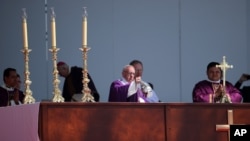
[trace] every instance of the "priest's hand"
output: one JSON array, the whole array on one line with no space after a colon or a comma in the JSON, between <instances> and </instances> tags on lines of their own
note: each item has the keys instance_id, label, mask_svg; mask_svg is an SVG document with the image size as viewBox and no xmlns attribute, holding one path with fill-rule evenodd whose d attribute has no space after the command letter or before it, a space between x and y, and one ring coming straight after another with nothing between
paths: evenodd
<instances>
[{"instance_id":1,"label":"priest's hand","mask_svg":"<svg viewBox=\"0 0 250 141\"><path fill-rule=\"evenodd\" d=\"M19 103L19 90L17 89L13 90L15 91L14 94L13 99L16 105L20 104Z\"/></svg>"},{"instance_id":2,"label":"priest's hand","mask_svg":"<svg viewBox=\"0 0 250 141\"><path fill-rule=\"evenodd\" d=\"M216 90L215 94L215 98L221 97L224 93L224 88L222 84L220 84L218 89Z\"/></svg>"}]
</instances>

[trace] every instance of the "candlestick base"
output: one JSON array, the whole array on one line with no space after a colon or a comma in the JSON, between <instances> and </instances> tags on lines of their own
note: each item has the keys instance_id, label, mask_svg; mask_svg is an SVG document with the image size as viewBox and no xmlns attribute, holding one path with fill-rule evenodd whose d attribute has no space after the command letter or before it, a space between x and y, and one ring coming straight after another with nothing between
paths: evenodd
<instances>
[{"instance_id":1,"label":"candlestick base","mask_svg":"<svg viewBox=\"0 0 250 141\"><path fill-rule=\"evenodd\" d=\"M82 102L95 102L94 98L91 94L89 88L88 91L87 89L85 93L84 93L82 98Z\"/></svg>"},{"instance_id":2,"label":"candlestick base","mask_svg":"<svg viewBox=\"0 0 250 141\"><path fill-rule=\"evenodd\" d=\"M62 97L61 92L58 86L59 86L60 80L58 79L56 79L53 81L54 89L52 102L64 102L64 98ZM55 72L55 70L53 74L57 74Z\"/></svg>"},{"instance_id":3,"label":"candlestick base","mask_svg":"<svg viewBox=\"0 0 250 141\"><path fill-rule=\"evenodd\" d=\"M24 103L25 104L30 104L35 103L35 99L32 97L32 93L33 92L29 91L30 94L25 94Z\"/></svg>"},{"instance_id":4,"label":"candlestick base","mask_svg":"<svg viewBox=\"0 0 250 141\"><path fill-rule=\"evenodd\" d=\"M54 96L52 100L54 102L64 102L64 98L59 94L54 94Z\"/></svg>"}]
</instances>

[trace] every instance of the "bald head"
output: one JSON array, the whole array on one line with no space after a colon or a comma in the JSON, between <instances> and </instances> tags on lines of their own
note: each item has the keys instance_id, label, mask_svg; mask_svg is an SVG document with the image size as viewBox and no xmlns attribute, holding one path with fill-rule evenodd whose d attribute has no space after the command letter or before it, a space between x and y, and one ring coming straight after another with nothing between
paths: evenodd
<instances>
[{"instance_id":1,"label":"bald head","mask_svg":"<svg viewBox=\"0 0 250 141\"><path fill-rule=\"evenodd\" d=\"M135 70L133 66L131 65L128 65L124 66L124 67L122 71L122 75L124 79L128 82L132 82L134 79L135 74Z\"/></svg>"}]
</instances>

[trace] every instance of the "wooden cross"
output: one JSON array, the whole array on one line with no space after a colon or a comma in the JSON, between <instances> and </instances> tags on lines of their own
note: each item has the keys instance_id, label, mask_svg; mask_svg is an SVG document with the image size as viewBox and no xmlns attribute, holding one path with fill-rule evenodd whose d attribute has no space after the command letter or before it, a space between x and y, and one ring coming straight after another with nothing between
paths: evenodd
<instances>
[{"instance_id":1,"label":"wooden cross","mask_svg":"<svg viewBox=\"0 0 250 141\"><path fill-rule=\"evenodd\" d=\"M216 125L216 131L227 131L228 133L228 141L230 141L230 125L234 124L233 123L233 110L228 110L227 112L228 120L228 124L220 125Z\"/></svg>"},{"instance_id":2,"label":"wooden cross","mask_svg":"<svg viewBox=\"0 0 250 141\"><path fill-rule=\"evenodd\" d=\"M223 61L220 65L216 65L216 67L218 67L222 69L223 73L223 86L225 89L226 75L226 70L230 68L233 68L233 65L228 65L226 61L226 57L224 55L223 57Z\"/></svg>"}]
</instances>

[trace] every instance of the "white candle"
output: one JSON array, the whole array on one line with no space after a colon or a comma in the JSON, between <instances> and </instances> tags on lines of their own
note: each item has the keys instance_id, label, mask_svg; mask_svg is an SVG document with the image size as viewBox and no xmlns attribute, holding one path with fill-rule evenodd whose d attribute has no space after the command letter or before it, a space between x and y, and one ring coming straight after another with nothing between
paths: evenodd
<instances>
[{"instance_id":1,"label":"white candle","mask_svg":"<svg viewBox=\"0 0 250 141\"><path fill-rule=\"evenodd\" d=\"M26 20L27 17L25 9L23 9L23 14L24 12L22 19L23 34L23 45L24 49L28 49L28 36L27 33L28 35L27 30L27 18Z\"/></svg>"},{"instance_id":2,"label":"white candle","mask_svg":"<svg viewBox=\"0 0 250 141\"><path fill-rule=\"evenodd\" d=\"M55 18L55 14L53 8L51 8L52 12L51 21L51 38L52 48L56 48L56 27Z\"/></svg>"},{"instance_id":3,"label":"white candle","mask_svg":"<svg viewBox=\"0 0 250 141\"><path fill-rule=\"evenodd\" d=\"M84 7L84 13L82 21L82 43L83 47L87 47L87 14L86 7Z\"/></svg>"}]
</instances>

